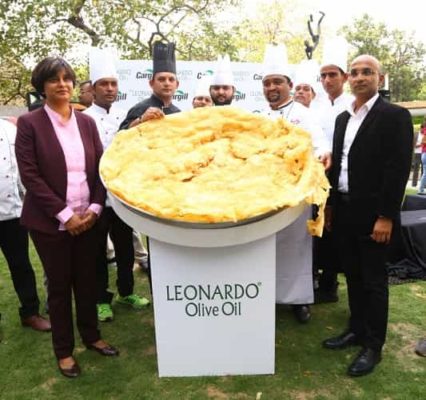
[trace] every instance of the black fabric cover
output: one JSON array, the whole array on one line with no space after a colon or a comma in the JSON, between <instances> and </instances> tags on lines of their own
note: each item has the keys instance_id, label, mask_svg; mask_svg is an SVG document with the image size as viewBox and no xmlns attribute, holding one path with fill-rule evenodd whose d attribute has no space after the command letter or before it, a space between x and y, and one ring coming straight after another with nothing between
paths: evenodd
<instances>
[{"instance_id":1,"label":"black fabric cover","mask_svg":"<svg viewBox=\"0 0 426 400\"><path fill-rule=\"evenodd\" d=\"M168 72L176 74L175 46L175 44L171 43L155 42L153 50L153 73Z\"/></svg>"},{"instance_id":2,"label":"black fabric cover","mask_svg":"<svg viewBox=\"0 0 426 400\"><path fill-rule=\"evenodd\" d=\"M403 251L401 255L401 259L393 263L388 266L389 276L401 279L426 279L426 209L422 210L406 211L401 211L401 239Z\"/></svg>"},{"instance_id":3,"label":"black fabric cover","mask_svg":"<svg viewBox=\"0 0 426 400\"><path fill-rule=\"evenodd\" d=\"M402 208L403 211L426 210L426 195L407 195L404 200Z\"/></svg>"}]
</instances>

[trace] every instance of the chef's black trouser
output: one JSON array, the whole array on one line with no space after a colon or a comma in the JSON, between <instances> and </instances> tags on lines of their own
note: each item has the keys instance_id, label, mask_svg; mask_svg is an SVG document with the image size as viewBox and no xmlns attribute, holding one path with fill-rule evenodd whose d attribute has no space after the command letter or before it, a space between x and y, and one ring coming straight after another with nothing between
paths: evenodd
<instances>
[{"instance_id":1,"label":"chef's black trouser","mask_svg":"<svg viewBox=\"0 0 426 400\"><path fill-rule=\"evenodd\" d=\"M29 257L29 244L28 233L24 227L20 223L18 218L2 221L0 221L0 247L5 257L10 271L13 284L21 304L19 311L20 316L24 319L33 315L38 314L39 308L39 299L37 293L35 275Z\"/></svg>"},{"instance_id":2,"label":"chef's black trouser","mask_svg":"<svg viewBox=\"0 0 426 400\"><path fill-rule=\"evenodd\" d=\"M134 286L133 269L134 262L133 229L120 219L111 207L106 207L103 211L98 222L98 232L99 246L97 254L97 283L98 303L111 303L113 294L107 290L109 286L108 279L108 267L106 251L107 247L107 237L109 233L114 246L117 271L117 276L116 285L120 296L127 296L133 293Z\"/></svg>"}]
</instances>

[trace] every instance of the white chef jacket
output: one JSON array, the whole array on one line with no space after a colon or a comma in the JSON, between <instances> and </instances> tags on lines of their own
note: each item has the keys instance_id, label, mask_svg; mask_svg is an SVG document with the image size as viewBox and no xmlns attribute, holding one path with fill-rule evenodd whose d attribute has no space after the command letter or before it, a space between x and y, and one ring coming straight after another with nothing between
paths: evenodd
<instances>
[{"instance_id":1,"label":"white chef jacket","mask_svg":"<svg viewBox=\"0 0 426 400\"><path fill-rule=\"evenodd\" d=\"M328 144L332 149L332 146L336 117L341 113L347 109L354 100L354 96L344 92L332 102L329 98L324 96L321 100L317 101L315 98L311 105L311 108L316 115L327 139Z\"/></svg>"},{"instance_id":2,"label":"white chef jacket","mask_svg":"<svg viewBox=\"0 0 426 400\"><path fill-rule=\"evenodd\" d=\"M306 206L301 216L290 225L276 234L276 303L283 304L309 304L314 302L312 265L312 238L308 232L306 222L311 216L311 207ZM299 126L307 131L311 133L315 154L317 156L329 152L331 148L315 116L311 110L299 103L292 101L277 110L268 110L263 113L272 118L282 118L295 125Z\"/></svg>"},{"instance_id":3,"label":"white chef jacket","mask_svg":"<svg viewBox=\"0 0 426 400\"><path fill-rule=\"evenodd\" d=\"M290 102L276 110L269 109L262 113L274 119L278 118L282 118L289 122L302 128L311 134L315 155L319 156L331 151L331 145L324 133L316 114L313 111L302 104L292 100Z\"/></svg>"},{"instance_id":4,"label":"white chef jacket","mask_svg":"<svg viewBox=\"0 0 426 400\"><path fill-rule=\"evenodd\" d=\"M109 112L105 109L93 103L90 107L82 112L91 116L95 120L101 141L103 145L104 150L110 145L114 137L118 130L121 123L125 118L128 113L118 107L113 103L109 110Z\"/></svg>"},{"instance_id":5,"label":"white chef jacket","mask_svg":"<svg viewBox=\"0 0 426 400\"><path fill-rule=\"evenodd\" d=\"M20 217L22 209L22 202L20 192L23 193L23 188L20 181L15 152L16 127L11 123L0 118L0 221L8 220Z\"/></svg>"},{"instance_id":6,"label":"white chef jacket","mask_svg":"<svg viewBox=\"0 0 426 400\"><path fill-rule=\"evenodd\" d=\"M90 116L95 120L104 151L111 144L114 137L119 129L120 123L126 118L127 112L123 110L118 107L113 103L110 108L108 112L105 108L99 106L94 103L89 107L82 112ZM111 206L110 202L108 198L109 194L107 194L106 204L107 208Z\"/></svg>"}]
</instances>

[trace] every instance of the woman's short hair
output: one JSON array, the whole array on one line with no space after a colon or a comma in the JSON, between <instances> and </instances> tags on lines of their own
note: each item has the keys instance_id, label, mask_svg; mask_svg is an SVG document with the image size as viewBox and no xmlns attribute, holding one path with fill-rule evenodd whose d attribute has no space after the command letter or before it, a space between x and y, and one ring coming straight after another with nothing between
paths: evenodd
<instances>
[{"instance_id":1,"label":"woman's short hair","mask_svg":"<svg viewBox=\"0 0 426 400\"><path fill-rule=\"evenodd\" d=\"M44 86L47 80L57 75L59 71L64 70L66 75L72 80L74 88L76 84L76 76L74 71L70 65L61 57L47 57L38 63L32 72L31 83L38 93L40 93L44 98Z\"/></svg>"}]
</instances>

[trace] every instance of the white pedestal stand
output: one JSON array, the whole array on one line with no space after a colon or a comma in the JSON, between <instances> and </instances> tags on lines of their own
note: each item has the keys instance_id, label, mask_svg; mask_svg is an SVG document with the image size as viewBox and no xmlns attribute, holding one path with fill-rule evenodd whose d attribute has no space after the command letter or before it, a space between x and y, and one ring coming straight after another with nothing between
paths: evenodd
<instances>
[{"instance_id":1,"label":"white pedestal stand","mask_svg":"<svg viewBox=\"0 0 426 400\"><path fill-rule=\"evenodd\" d=\"M113 197L112 205L119 216L127 223L150 237L150 252L159 376L237 375L242 374L274 374L275 324L275 232L292 223L301 213L303 206L287 209L270 217L246 225L217 229L191 229L169 225L137 215Z\"/></svg>"}]
</instances>

